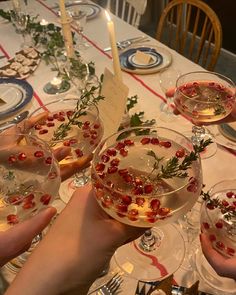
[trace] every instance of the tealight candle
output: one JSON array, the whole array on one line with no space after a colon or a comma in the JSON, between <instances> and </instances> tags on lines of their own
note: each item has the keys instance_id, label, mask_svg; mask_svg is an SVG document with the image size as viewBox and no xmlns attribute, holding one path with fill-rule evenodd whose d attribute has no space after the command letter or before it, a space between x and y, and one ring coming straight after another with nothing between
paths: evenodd
<instances>
[{"instance_id":1,"label":"tealight candle","mask_svg":"<svg viewBox=\"0 0 236 295\"><path fill-rule=\"evenodd\" d=\"M58 77L54 77L51 82L50 82L52 86L58 89L59 89L62 83L62 79Z\"/></svg>"},{"instance_id":2,"label":"tealight candle","mask_svg":"<svg viewBox=\"0 0 236 295\"><path fill-rule=\"evenodd\" d=\"M40 22L41 27L42 26L44 26L48 25L48 21L47 21L44 19L43 18Z\"/></svg>"},{"instance_id":3,"label":"tealight candle","mask_svg":"<svg viewBox=\"0 0 236 295\"><path fill-rule=\"evenodd\" d=\"M114 26L114 24L110 17L110 16L106 10L105 9L105 13L108 21L107 20L107 25L109 34L111 50L112 50L113 66L115 76L121 81L122 81L122 77L120 65L118 50L117 48L116 41Z\"/></svg>"}]
</instances>

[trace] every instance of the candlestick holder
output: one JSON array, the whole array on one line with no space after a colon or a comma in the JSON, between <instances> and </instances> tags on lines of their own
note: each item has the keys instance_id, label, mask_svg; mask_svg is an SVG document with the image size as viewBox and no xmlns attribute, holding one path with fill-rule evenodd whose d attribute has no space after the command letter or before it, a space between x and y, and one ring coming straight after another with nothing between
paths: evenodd
<instances>
[{"instance_id":1,"label":"candlestick holder","mask_svg":"<svg viewBox=\"0 0 236 295\"><path fill-rule=\"evenodd\" d=\"M51 80L53 81L48 82L43 88L44 92L51 95L55 95L63 93L69 90L71 86L70 87L70 83L66 80L63 80L59 78L55 77Z\"/></svg>"}]
</instances>

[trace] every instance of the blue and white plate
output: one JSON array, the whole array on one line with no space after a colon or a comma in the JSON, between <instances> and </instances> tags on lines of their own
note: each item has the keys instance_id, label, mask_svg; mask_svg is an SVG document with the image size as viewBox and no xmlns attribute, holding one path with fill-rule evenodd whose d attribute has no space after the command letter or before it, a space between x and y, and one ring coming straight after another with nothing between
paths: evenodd
<instances>
[{"instance_id":1,"label":"blue and white plate","mask_svg":"<svg viewBox=\"0 0 236 295\"><path fill-rule=\"evenodd\" d=\"M219 125L211 125L207 126L207 128L214 137L214 139L218 144L234 150L236 150L236 130L233 129L233 133L231 128L227 128L230 127L229 124L221 124Z\"/></svg>"},{"instance_id":2,"label":"blue and white plate","mask_svg":"<svg viewBox=\"0 0 236 295\"><path fill-rule=\"evenodd\" d=\"M13 114L24 107L25 106L30 102L33 97L33 89L31 85L27 82L25 80L21 80L13 78L0 78L0 120Z\"/></svg>"},{"instance_id":3,"label":"blue and white plate","mask_svg":"<svg viewBox=\"0 0 236 295\"><path fill-rule=\"evenodd\" d=\"M136 74L150 74L155 73L167 67L171 64L172 60L172 56L171 56L170 52L163 48L154 46L146 45L141 45L137 46L138 45L127 48L120 53L120 60L121 68L125 71L130 72ZM135 55L137 51L140 51L150 56L151 60L148 64L140 63L140 62L136 60L136 56Z\"/></svg>"},{"instance_id":4,"label":"blue and white plate","mask_svg":"<svg viewBox=\"0 0 236 295\"><path fill-rule=\"evenodd\" d=\"M94 18L100 13L101 9L100 7L95 4L86 3L82 3L78 2L79 3L74 2L76 3L69 3L65 5L68 9L69 8L70 13L73 15L73 11L80 10L78 11L85 12L88 20Z\"/></svg>"}]
</instances>

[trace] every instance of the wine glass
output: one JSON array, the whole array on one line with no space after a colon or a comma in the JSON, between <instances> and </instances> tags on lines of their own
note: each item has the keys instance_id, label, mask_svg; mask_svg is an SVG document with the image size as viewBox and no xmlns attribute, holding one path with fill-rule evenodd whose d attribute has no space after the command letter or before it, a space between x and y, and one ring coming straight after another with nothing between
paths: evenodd
<instances>
[{"instance_id":1,"label":"wine glass","mask_svg":"<svg viewBox=\"0 0 236 295\"><path fill-rule=\"evenodd\" d=\"M173 88L175 87L176 83L177 80L180 75L180 72L171 66L170 68L165 69L159 73L159 82L160 86L163 91L164 95L168 89ZM171 98L170 98L165 95L166 101L166 103L163 102L161 105L161 112L160 119L165 122L171 122L176 119L176 117L173 112L173 110L171 107Z\"/></svg>"},{"instance_id":2,"label":"wine glass","mask_svg":"<svg viewBox=\"0 0 236 295\"><path fill-rule=\"evenodd\" d=\"M191 142L181 134L170 129L158 127L143 127L141 128L132 128L123 130L109 137L100 143L95 151L92 163L92 180L94 192L97 200L100 205L110 216L123 223L133 226L147 228L143 236L135 241L119 248L115 254L115 259L119 266L124 272L137 279L145 281L151 281L163 279L178 269L184 257L184 240L181 233L173 222L192 208L200 193L202 184L201 163L197 156L185 172L181 171L181 164L188 159L193 148ZM148 228L157 226L151 230Z\"/></svg>"},{"instance_id":3,"label":"wine glass","mask_svg":"<svg viewBox=\"0 0 236 295\"><path fill-rule=\"evenodd\" d=\"M79 162L83 163L92 153L100 141L103 135L103 126L99 116L99 110L95 104L90 104L84 105L79 99L63 99L59 100L56 100L47 104L43 107L41 107L34 111L30 116L34 116L46 111L48 112L42 120L31 129L31 133L37 136L47 143L54 149L65 146L71 148L71 152L66 158L59 162L60 165L65 165L70 163ZM75 173L74 177L66 180L61 184L59 193L62 200L66 203L68 202L74 190L78 187L85 185L90 180L90 176L86 168L82 172Z\"/></svg>"},{"instance_id":4,"label":"wine glass","mask_svg":"<svg viewBox=\"0 0 236 295\"><path fill-rule=\"evenodd\" d=\"M16 27L16 31L21 35L23 39L23 43L21 44L21 48L26 48L24 47L32 46L32 42L30 34L29 34L27 29L29 21L29 15L28 15L21 11L19 11L12 14L13 25Z\"/></svg>"},{"instance_id":5,"label":"wine glass","mask_svg":"<svg viewBox=\"0 0 236 295\"><path fill-rule=\"evenodd\" d=\"M78 31L78 41L76 45L78 49L78 51L81 51L86 49L89 48L89 44L86 42L85 41L83 35L84 29L87 22L87 15L85 11L80 11L74 10L76 11L72 11L71 14L73 20L77 31Z\"/></svg>"},{"instance_id":6,"label":"wine glass","mask_svg":"<svg viewBox=\"0 0 236 295\"><path fill-rule=\"evenodd\" d=\"M236 201L235 203L236 195L236 179L224 180L214 185L205 196L205 202L202 203L200 221L202 231L207 234L211 242L213 248L224 256L230 258L236 256ZM196 267L201 277L207 284L216 289L219 290L225 294L235 294L236 290L236 282L232 279L219 277L206 260L201 252L200 247L196 256L196 257Z\"/></svg>"},{"instance_id":7,"label":"wine glass","mask_svg":"<svg viewBox=\"0 0 236 295\"><path fill-rule=\"evenodd\" d=\"M176 84L176 91L174 97L174 102L178 110L189 118L192 119L195 125L192 128L191 138L194 144L199 144L200 141L205 138L209 138L213 141L212 135L202 126L196 124L211 123L216 122L226 117L232 111L235 101L235 84L228 78L218 73L203 71L196 72L191 72L183 75L178 78ZM202 158L208 158L214 155L217 147L215 142L213 143L201 155Z\"/></svg>"},{"instance_id":8,"label":"wine glass","mask_svg":"<svg viewBox=\"0 0 236 295\"><path fill-rule=\"evenodd\" d=\"M58 162L55 159L48 145L40 139L34 136L27 134L8 133L0 133L1 148L0 146L0 157L1 161L0 172L0 231L4 231L36 214L42 209L52 203L58 192L60 184L60 174ZM8 263L5 267L12 272L17 272L28 256L23 254Z\"/></svg>"}]
</instances>

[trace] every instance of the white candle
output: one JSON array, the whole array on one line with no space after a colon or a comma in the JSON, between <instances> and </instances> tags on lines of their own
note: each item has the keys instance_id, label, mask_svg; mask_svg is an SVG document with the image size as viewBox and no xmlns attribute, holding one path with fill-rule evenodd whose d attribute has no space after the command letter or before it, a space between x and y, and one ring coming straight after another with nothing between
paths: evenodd
<instances>
[{"instance_id":1,"label":"white candle","mask_svg":"<svg viewBox=\"0 0 236 295\"><path fill-rule=\"evenodd\" d=\"M116 41L115 33L114 24L111 20L110 16L106 10L105 9L105 13L108 21L107 22L107 26L109 34L110 44L112 52L113 64L114 73L117 78L122 81L122 75L120 65L118 50L117 48Z\"/></svg>"},{"instance_id":2,"label":"white candle","mask_svg":"<svg viewBox=\"0 0 236 295\"><path fill-rule=\"evenodd\" d=\"M44 26L48 25L48 21L47 21L44 19L43 18L40 22L41 27L42 26Z\"/></svg>"},{"instance_id":3,"label":"white candle","mask_svg":"<svg viewBox=\"0 0 236 295\"><path fill-rule=\"evenodd\" d=\"M58 77L54 77L51 81L52 82L50 82L52 86L59 89L62 83L62 79Z\"/></svg>"}]
</instances>

